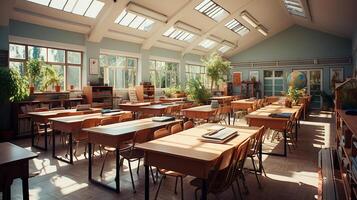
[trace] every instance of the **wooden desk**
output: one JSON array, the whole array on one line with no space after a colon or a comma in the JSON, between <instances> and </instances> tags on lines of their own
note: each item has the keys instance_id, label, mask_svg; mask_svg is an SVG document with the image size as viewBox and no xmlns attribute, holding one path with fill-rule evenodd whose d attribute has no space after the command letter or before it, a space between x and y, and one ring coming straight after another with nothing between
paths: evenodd
<instances>
[{"instance_id":1,"label":"wooden desk","mask_svg":"<svg viewBox=\"0 0 357 200\"><path fill-rule=\"evenodd\" d=\"M185 100L185 98L181 97L183 98L164 98L160 99L160 102L165 103L166 103L181 102Z\"/></svg>"},{"instance_id":2,"label":"wooden desk","mask_svg":"<svg viewBox=\"0 0 357 200\"><path fill-rule=\"evenodd\" d=\"M244 99L240 99L242 100L232 101L231 104L232 110L247 110L249 108L253 108L254 103L256 103L256 100Z\"/></svg>"},{"instance_id":3,"label":"wooden desk","mask_svg":"<svg viewBox=\"0 0 357 200\"><path fill-rule=\"evenodd\" d=\"M168 105L160 104L155 104L157 105L152 105L140 107L140 113L143 113L156 116L161 116L165 114L168 108L174 106L178 106L178 104L166 104Z\"/></svg>"},{"instance_id":4,"label":"wooden desk","mask_svg":"<svg viewBox=\"0 0 357 200\"><path fill-rule=\"evenodd\" d=\"M209 121L210 117L214 116L214 115L217 110L216 108L212 108L211 105L205 105L203 106L199 106L186 109L184 109L182 110L185 117L186 117L189 119L201 119Z\"/></svg>"},{"instance_id":5,"label":"wooden desk","mask_svg":"<svg viewBox=\"0 0 357 200\"><path fill-rule=\"evenodd\" d=\"M51 118L48 120L52 122L52 129L55 131L60 131L64 133L69 134L69 141L72 141L73 134L79 133L81 130L81 124L84 120L93 118L102 119L107 117L120 115L125 114L131 112L129 111L122 111L118 112L115 112L103 114L100 113L88 114L73 116L61 117L55 118ZM55 142L55 137L53 137L52 146L53 144L52 153L52 157L54 158L70 164L73 164L73 146L72 142L69 142L70 152L70 157L69 161L60 157L56 156Z\"/></svg>"},{"instance_id":6,"label":"wooden desk","mask_svg":"<svg viewBox=\"0 0 357 200\"><path fill-rule=\"evenodd\" d=\"M118 107L124 110L133 112L134 116L134 118L138 118L138 115L137 117L139 110L140 112L140 107L144 106L148 106L152 104L149 102L143 102L141 103L131 103L121 104L117 105L120 106Z\"/></svg>"},{"instance_id":7,"label":"wooden desk","mask_svg":"<svg viewBox=\"0 0 357 200\"><path fill-rule=\"evenodd\" d=\"M210 100L216 100L220 103L218 104L226 104L230 105L231 102L233 98L232 96L214 96L216 97L211 97Z\"/></svg>"},{"instance_id":8,"label":"wooden desk","mask_svg":"<svg viewBox=\"0 0 357 200\"><path fill-rule=\"evenodd\" d=\"M92 108L89 110L78 111L75 109L55 110L46 111L40 112L29 112L28 114L31 118L31 125L32 147L47 151L47 135L49 118L53 118L54 117L58 114L62 113L66 113L70 112L72 113L76 112L80 112L84 114L94 113L98 113L102 110L99 108ZM43 147L36 145L35 146L34 140L35 136L34 129L35 122L36 122L44 124L44 138L45 146Z\"/></svg>"},{"instance_id":9,"label":"wooden desk","mask_svg":"<svg viewBox=\"0 0 357 200\"><path fill-rule=\"evenodd\" d=\"M203 134L208 132L207 128L213 125L218 125L216 124L203 124L203 125L155 140L145 143L136 145L137 147L145 151L145 199L149 200L149 166L154 166L175 171L202 179L203 181L202 199L207 199L206 182L210 171L215 164L215 163L222 153L227 150L238 146L249 137L258 132L258 128L248 127L236 127L239 135L231 140L224 144L209 143L199 140Z\"/></svg>"},{"instance_id":10,"label":"wooden desk","mask_svg":"<svg viewBox=\"0 0 357 200\"><path fill-rule=\"evenodd\" d=\"M278 101L280 101L278 100L282 97L278 96L267 96L269 97L265 97L267 103L272 103Z\"/></svg>"},{"instance_id":11,"label":"wooden desk","mask_svg":"<svg viewBox=\"0 0 357 200\"><path fill-rule=\"evenodd\" d=\"M269 128L278 131L283 132L284 142L284 150L283 154L278 154L270 153L270 155L287 156L287 144L286 127L287 123L289 120L289 118L280 118L268 116L271 114L286 113L290 113L295 114L300 108L299 106L295 106L292 108L287 108L283 106L273 105L269 105L265 107L264 107L253 112L245 116L250 127L251 126L258 126L256 127L264 126L265 128ZM296 132L297 130L297 125L296 127Z\"/></svg>"},{"instance_id":12,"label":"wooden desk","mask_svg":"<svg viewBox=\"0 0 357 200\"><path fill-rule=\"evenodd\" d=\"M89 160L88 175L89 180L93 183L99 185L103 186L107 188L115 191L119 193L120 191L120 176L119 172L120 168L119 161L119 149L120 145L125 141L132 139L135 132L143 130L151 130L152 133L157 129L169 125L182 122L178 120L163 122L153 122L151 117L143 119L125 122L108 125L84 129L83 130L88 132L89 139L88 140L88 151L91 152L92 150L92 144L101 144L105 146L110 146L116 148L116 179L115 177L116 186L117 187L113 188L100 182L96 180L92 179L92 158L90 153L88 159Z\"/></svg>"},{"instance_id":13,"label":"wooden desk","mask_svg":"<svg viewBox=\"0 0 357 200\"><path fill-rule=\"evenodd\" d=\"M37 154L15 145L7 142L3 143L0 143L0 190L3 194L2 200L11 200L11 186L14 179L18 178L22 178L22 184L23 200L29 200L29 191L28 184L29 172L28 161L38 156Z\"/></svg>"}]
</instances>

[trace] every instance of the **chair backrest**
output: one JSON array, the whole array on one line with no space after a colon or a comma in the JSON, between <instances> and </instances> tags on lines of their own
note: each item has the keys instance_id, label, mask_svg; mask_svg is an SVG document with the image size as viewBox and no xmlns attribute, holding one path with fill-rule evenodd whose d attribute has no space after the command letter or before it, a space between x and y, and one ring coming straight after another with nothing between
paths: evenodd
<instances>
[{"instance_id":1,"label":"chair backrest","mask_svg":"<svg viewBox=\"0 0 357 200\"><path fill-rule=\"evenodd\" d=\"M133 120L133 114L131 113L123 113L125 114L121 114L119 117L119 121L121 122Z\"/></svg>"},{"instance_id":2,"label":"chair backrest","mask_svg":"<svg viewBox=\"0 0 357 200\"><path fill-rule=\"evenodd\" d=\"M107 125L117 123L119 122L119 116L111 116L113 117L108 117L103 119L100 121L100 125Z\"/></svg>"},{"instance_id":3,"label":"chair backrest","mask_svg":"<svg viewBox=\"0 0 357 200\"><path fill-rule=\"evenodd\" d=\"M171 127L171 134L174 134L182 131L183 129L180 123L179 123L177 124L176 124L172 126Z\"/></svg>"},{"instance_id":4,"label":"chair backrest","mask_svg":"<svg viewBox=\"0 0 357 200\"><path fill-rule=\"evenodd\" d=\"M253 154L257 154L262 143L263 136L265 132L264 126L261 126L256 134L253 135L250 142L251 144L251 149L250 147L251 152L249 153Z\"/></svg>"},{"instance_id":5,"label":"chair backrest","mask_svg":"<svg viewBox=\"0 0 357 200\"><path fill-rule=\"evenodd\" d=\"M153 135L153 139L158 139L164 137L171 134L170 133L166 128L162 128L157 130L156 130Z\"/></svg>"},{"instance_id":6,"label":"chair backrest","mask_svg":"<svg viewBox=\"0 0 357 200\"><path fill-rule=\"evenodd\" d=\"M186 130L194 127L194 122L190 121L186 121L184 124L184 128L183 126L184 130Z\"/></svg>"},{"instance_id":7,"label":"chair backrest","mask_svg":"<svg viewBox=\"0 0 357 200\"><path fill-rule=\"evenodd\" d=\"M98 126L100 121L99 120L98 118L89 118L91 119L86 119L82 122L81 126L82 130L84 128L89 128L93 127Z\"/></svg>"},{"instance_id":8,"label":"chair backrest","mask_svg":"<svg viewBox=\"0 0 357 200\"><path fill-rule=\"evenodd\" d=\"M242 144L241 143L237 149L236 156L236 165L235 170L242 170L244 166L244 165L247 155L249 149L250 139L246 139Z\"/></svg>"},{"instance_id":9,"label":"chair backrest","mask_svg":"<svg viewBox=\"0 0 357 200\"><path fill-rule=\"evenodd\" d=\"M229 105L225 105L221 107L221 114L227 114L231 112L231 106Z\"/></svg>"},{"instance_id":10,"label":"chair backrest","mask_svg":"<svg viewBox=\"0 0 357 200\"><path fill-rule=\"evenodd\" d=\"M151 131L149 130L141 130L136 132L135 133L133 138L133 142L134 144L137 143L142 143L146 142L150 140L150 136L149 138Z\"/></svg>"}]
</instances>

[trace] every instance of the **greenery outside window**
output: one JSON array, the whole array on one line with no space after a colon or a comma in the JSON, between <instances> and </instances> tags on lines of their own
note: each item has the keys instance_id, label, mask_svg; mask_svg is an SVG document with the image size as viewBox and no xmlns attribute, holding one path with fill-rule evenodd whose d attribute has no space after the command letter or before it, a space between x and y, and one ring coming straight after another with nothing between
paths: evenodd
<instances>
[{"instance_id":1,"label":"greenery outside window","mask_svg":"<svg viewBox=\"0 0 357 200\"><path fill-rule=\"evenodd\" d=\"M24 66L27 60L32 59L36 59L41 60L47 64L52 65L58 73L61 78L60 84L62 89L66 90L70 90L72 85L74 90L81 90L81 83L82 75L81 77L82 63L82 52L69 50L29 45L11 43L9 46L9 67L17 69L21 75L25 75ZM40 87L40 83L35 83L35 90L38 91Z\"/></svg>"},{"instance_id":2,"label":"greenery outside window","mask_svg":"<svg viewBox=\"0 0 357 200\"><path fill-rule=\"evenodd\" d=\"M179 75L178 71L179 67L179 63L154 60L150 60L150 80L153 85L157 88L166 88L175 87L178 85L179 81Z\"/></svg>"},{"instance_id":3,"label":"greenery outside window","mask_svg":"<svg viewBox=\"0 0 357 200\"><path fill-rule=\"evenodd\" d=\"M208 80L209 78L207 75L207 70L205 66L197 65L187 64L185 67L186 76L186 80L189 81L192 79L199 79L208 89L210 86L210 81Z\"/></svg>"},{"instance_id":4,"label":"greenery outside window","mask_svg":"<svg viewBox=\"0 0 357 200\"><path fill-rule=\"evenodd\" d=\"M101 73L104 79L104 83L105 83L111 86L116 89L121 89L133 87L136 85L137 75L138 62L138 58L121 56L112 55L108 55L102 54L104 55L100 55L100 61Z\"/></svg>"}]
</instances>

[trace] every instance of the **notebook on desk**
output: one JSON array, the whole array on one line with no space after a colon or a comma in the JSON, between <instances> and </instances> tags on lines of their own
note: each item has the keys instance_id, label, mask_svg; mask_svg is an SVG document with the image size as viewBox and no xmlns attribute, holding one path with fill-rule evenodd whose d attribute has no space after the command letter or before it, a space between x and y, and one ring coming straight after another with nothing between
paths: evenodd
<instances>
[{"instance_id":1,"label":"notebook on desk","mask_svg":"<svg viewBox=\"0 0 357 200\"><path fill-rule=\"evenodd\" d=\"M226 128L224 127L221 129L209 131L208 133L202 135L202 136L201 140L207 142L220 143L224 143L232 138L237 136L238 134L236 129L232 128Z\"/></svg>"},{"instance_id":2,"label":"notebook on desk","mask_svg":"<svg viewBox=\"0 0 357 200\"><path fill-rule=\"evenodd\" d=\"M175 117L167 116L162 116L160 117L153 117L152 120L154 122L162 122L171 121L175 120Z\"/></svg>"},{"instance_id":3,"label":"notebook on desk","mask_svg":"<svg viewBox=\"0 0 357 200\"><path fill-rule=\"evenodd\" d=\"M293 114L291 113L275 113L268 115L273 118L291 118L289 117Z\"/></svg>"}]
</instances>

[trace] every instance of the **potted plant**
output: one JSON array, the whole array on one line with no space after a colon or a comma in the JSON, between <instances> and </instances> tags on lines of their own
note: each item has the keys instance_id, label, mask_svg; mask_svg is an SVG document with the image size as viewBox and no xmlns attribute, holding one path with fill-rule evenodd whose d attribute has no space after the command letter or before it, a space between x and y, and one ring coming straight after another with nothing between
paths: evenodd
<instances>
[{"instance_id":1,"label":"potted plant","mask_svg":"<svg viewBox=\"0 0 357 200\"><path fill-rule=\"evenodd\" d=\"M211 94L206 88L202 82L198 79L191 79L188 83L188 95L189 99L201 104L206 104L211 96Z\"/></svg>"},{"instance_id":2,"label":"potted plant","mask_svg":"<svg viewBox=\"0 0 357 200\"><path fill-rule=\"evenodd\" d=\"M304 93L304 89L297 89L296 87L290 86L289 87L289 88L286 94L286 99L285 104L287 107L291 107L293 105L297 105L298 101L299 101L300 97L302 97Z\"/></svg>"},{"instance_id":3,"label":"potted plant","mask_svg":"<svg viewBox=\"0 0 357 200\"><path fill-rule=\"evenodd\" d=\"M61 88L60 83L61 78L58 74L58 73L54 68L54 67L50 65L48 66L43 67L43 69L41 73L42 79L42 84L41 91L43 91L47 90L49 86L54 85L55 89L56 92L60 92Z\"/></svg>"},{"instance_id":4,"label":"potted plant","mask_svg":"<svg viewBox=\"0 0 357 200\"><path fill-rule=\"evenodd\" d=\"M223 59L220 55L216 53L212 53L209 57L202 59L203 64L207 69L207 75L210 77L211 81L211 92L213 91L214 85L218 91L219 85L219 81L227 81L225 80L230 68L230 62Z\"/></svg>"},{"instance_id":5,"label":"potted plant","mask_svg":"<svg viewBox=\"0 0 357 200\"><path fill-rule=\"evenodd\" d=\"M39 81L40 76L41 74L41 70L43 63L43 62L37 59L31 59L27 61L25 65L25 73L28 79L29 83L30 94L33 94L35 89L35 83L36 85Z\"/></svg>"}]
</instances>

